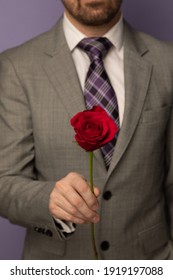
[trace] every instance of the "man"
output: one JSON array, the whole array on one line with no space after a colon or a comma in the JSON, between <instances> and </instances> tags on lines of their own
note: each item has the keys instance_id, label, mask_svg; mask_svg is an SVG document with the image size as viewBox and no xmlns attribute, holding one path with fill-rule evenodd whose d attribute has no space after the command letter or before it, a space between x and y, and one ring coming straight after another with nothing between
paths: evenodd
<instances>
[{"instance_id":1,"label":"man","mask_svg":"<svg viewBox=\"0 0 173 280\"><path fill-rule=\"evenodd\" d=\"M17 48L4 52L0 58L0 128L1 132L0 151L0 214L12 222L27 228L23 259L93 259L93 253L90 234L90 223L94 223L97 250L100 259L171 259L172 248L173 190L173 121L172 110L173 88L173 48L145 34L133 30L122 18L120 10L122 0L64 0L65 15L52 30L32 40ZM94 157L94 182L95 186L94 194L90 192L88 181L88 154L74 143L74 133L69 120L78 112L86 109L84 94L86 74L90 65L90 58L78 45L84 37L107 37L113 46L104 59L104 64L117 99L119 115L119 133L110 165L106 167L101 151L96 151Z\"/></svg>"}]
</instances>

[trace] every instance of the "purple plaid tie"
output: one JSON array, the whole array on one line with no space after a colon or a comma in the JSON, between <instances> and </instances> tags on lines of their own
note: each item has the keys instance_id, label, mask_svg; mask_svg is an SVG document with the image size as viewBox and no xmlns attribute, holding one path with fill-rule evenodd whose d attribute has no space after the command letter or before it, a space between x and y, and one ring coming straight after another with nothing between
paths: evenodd
<instances>
[{"instance_id":1,"label":"purple plaid tie","mask_svg":"<svg viewBox=\"0 0 173 280\"><path fill-rule=\"evenodd\" d=\"M86 52L90 59L91 63L86 77L84 93L86 105L87 109L91 109L95 105L103 107L110 117L114 119L119 129L119 116L118 105L115 93L112 87L104 67L103 60L104 57L112 46L112 43L106 38L100 37L98 38L86 38L81 41L77 46ZM109 167L113 153L115 144L118 134L119 130L118 131L114 139L101 148L102 152L105 162L107 168Z\"/></svg>"}]
</instances>

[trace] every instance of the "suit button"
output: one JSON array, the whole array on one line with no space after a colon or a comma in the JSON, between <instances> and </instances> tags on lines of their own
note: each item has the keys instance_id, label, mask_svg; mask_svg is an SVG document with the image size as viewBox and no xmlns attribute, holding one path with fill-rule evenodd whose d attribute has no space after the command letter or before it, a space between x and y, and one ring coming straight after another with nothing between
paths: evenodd
<instances>
[{"instance_id":1,"label":"suit button","mask_svg":"<svg viewBox=\"0 0 173 280\"><path fill-rule=\"evenodd\" d=\"M103 197L105 200L109 200L112 196L112 193L110 191L106 191L105 193L104 191Z\"/></svg>"},{"instance_id":2,"label":"suit button","mask_svg":"<svg viewBox=\"0 0 173 280\"><path fill-rule=\"evenodd\" d=\"M37 232L39 232L39 228L38 227L34 227L34 230Z\"/></svg>"},{"instance_id":3,"label":"suit button","mask_svg":"<svg viewBox=\"0 0 173 280\"><path fill-rule=\"evenodd\" d=\"M34 230L39 233L43 233L44 235L44 229L42 228L35 227Z\"/></svg>"},{"instance_id":4,"label":"suit button","mask_svg":"<svg viewBox=\"0 0 173 280\"><path fill-rule=\"evenodd\" d=\"M110 246L110 245L108 241L103 241L100 246L102 247L100 248L104 251L108 250Z\"/></svg>"},{"instance_id":5,"label":"suit button","mask_svg":"<svg viewBox=\"0 0 173 280\"><path fill-rule=\"evenodd\" d=\"M51 230L47 230L45 233L47 236L52 237L53 235L52 231Z\"/></svg>"}]
</instances>

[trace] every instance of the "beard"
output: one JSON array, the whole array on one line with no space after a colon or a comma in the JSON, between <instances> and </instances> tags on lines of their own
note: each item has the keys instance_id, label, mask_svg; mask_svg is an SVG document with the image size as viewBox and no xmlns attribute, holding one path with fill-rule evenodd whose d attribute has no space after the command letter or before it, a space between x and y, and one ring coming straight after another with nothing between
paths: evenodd
<instances>
[{"instance_id":1,"label":"beard","mask_svg":"<svg viewBox=\"0 0 173 280\"><path fill-rule=\"evenodd\" d=\"M121 5L122 4L122 0L106 0L89 1L84 4L81 2L84 0L62 0L62 4L63 3L65 8L72 17L79 22L85 25L92 26L99 26L104 25L109 23L119 14Z\"/></svg>"}]
</instances>

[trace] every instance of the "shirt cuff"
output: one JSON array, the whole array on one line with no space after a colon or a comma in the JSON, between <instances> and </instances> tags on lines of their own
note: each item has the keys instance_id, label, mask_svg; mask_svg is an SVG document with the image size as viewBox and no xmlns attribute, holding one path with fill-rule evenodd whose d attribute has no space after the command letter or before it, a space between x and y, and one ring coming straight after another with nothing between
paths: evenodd
<instances>
[{"instance_id":1,"label":"shirt cuff","mask_svg":"<svg viewBox=\"0 0 173 280\"><path fill-rule=\"evenodd\" d=\"M76 228L76 224L74 224L74 223L63 220L58 219L54 217L53 216L55 223L56 227L59 232L62 239L69 239L71 235L75 232Z\"/></svg>"}]
</instances>

